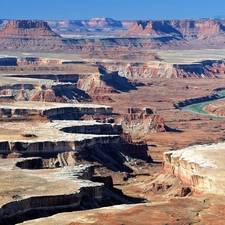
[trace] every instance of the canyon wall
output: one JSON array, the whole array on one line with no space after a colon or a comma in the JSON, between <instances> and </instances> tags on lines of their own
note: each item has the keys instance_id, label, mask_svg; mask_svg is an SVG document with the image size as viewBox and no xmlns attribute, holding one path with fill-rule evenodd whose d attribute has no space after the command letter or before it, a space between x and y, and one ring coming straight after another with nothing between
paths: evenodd
<instances>
[{"instance_id":1,"label":"canyon wall","mask_svg":"<svg viewBox=\"0 0 225 225\"><path fill-rule=\"evenodd\" d=\"M193 63L185 64L178 64L153 61L146 63L136 63L114 62L116 63L110 62L107 63L101 62L96 63L99 64L110 70L114 71L118 71L119 75L129 78L216 78L216 74L224 74L225 70L224 61L222 60L205 60L205 61Z\"/></svg>"},{"instance_id":2,"label":"canyon wall","mask_svg":"<svg viewBox=\"0 0 225 225\"><path fill-rule=\"evenodd\" d=\"M47 214L53 212L59 212L72 209L75 210L79 209L81 205L84 198L90 198L93 202L95 198L99 199L103 198L105 190L104 184L90 181L94 173L94 165L81 165L79 166L69 167L65 167L58 171L58 180L63 177L64 181L71 185L75 186L72 192L64 190L64 194L61 194L60 190L56 193L49 195L45 193L37 193L29 194L29 190L23 197L13 197L19 199L9 201L8 203L1 205L0 212L0 223L9 224L13 223L12 221L20 219L27 216L31 216L30 211L37 213L36 217L41 216L41 212L45 212ZM27 160L32 160L32 158L28 159L19 159L16 161L23 162ZM79 184L79 188L74 184L74 180ZM52 175L52 181L55 177L54 173ZM24 190L25 193L28 190ZM38 171L37 174L38 177ZM51 181L48 182L51 183Z\"/></svg>"},{"instance_id":3,"label":"canyon wall","mask_svg":"<svg viewBox=\"0 0 225 225\"><path fill-rule=\"evenodd\" d=\"M166 173L170 173L175 176L180 178L184 184L191 185L192 189L195 193L215 193L219 192L218 187L223 181L214 176L214 172L221 170L217 167L221 167L215 162L215 158L212 153L217 148L219 152L221 149L220 144L215 144L213 145L209 145L195 146L175 151L165 152L164 155L163 171Z\"/></svg>"}]
</instances>

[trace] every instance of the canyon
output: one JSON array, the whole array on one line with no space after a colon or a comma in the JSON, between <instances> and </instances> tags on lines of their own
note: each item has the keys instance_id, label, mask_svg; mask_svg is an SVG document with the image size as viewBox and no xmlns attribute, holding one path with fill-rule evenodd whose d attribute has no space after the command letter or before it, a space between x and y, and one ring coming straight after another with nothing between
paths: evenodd
<instances>
[{"instance_id":1,"label":"canyon","mask_svg":"<svg viewBox=\"0 0 225 225\"><path fill-rule=\"evenodd\" d=\"M148 21L118 21L108 18L94 18L87 20L55 21L11 20L0 20L0 129L0 169L1 173L0 196L0 224L123 224L181 224L224 224L224 172L223 159L225 127L224 121L224 92L225 66L224 57L225 51L223 47L225 26L224 20L215 19ZM200 110L195 104L203 104ZM188 108L196 108L195 114Z\"/></svg>"}]
</instances>

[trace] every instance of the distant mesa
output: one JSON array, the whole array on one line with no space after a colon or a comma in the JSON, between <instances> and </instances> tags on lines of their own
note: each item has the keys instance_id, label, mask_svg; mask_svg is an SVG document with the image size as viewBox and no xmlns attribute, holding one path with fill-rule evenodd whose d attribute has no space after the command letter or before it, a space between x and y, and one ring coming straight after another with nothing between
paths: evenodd
<instances>
[{"instance_id":1,"label":"distant mesa","mask_svg":"<svg viewBox=\"0 0 225 225\"><path fill-rule=\"evenodd\" d=\"M86 25L98 27L106 27L104 26L111 27L122 27L122 25L121 21L117 21L110 18L91 18L91 19L87 21L83 21L83 24Z\"/></svg>"},{"instance_id":2,"label":"distant mesa","mask_svg":"<svg viewBox=\"0 0 225 225\"><path fill-rule=\"evenodd\" d=\"M121 35L122 36L161 36L168 35L177 34L181 35L181 33L171 25L169 21L146 21L136 20L138 21L134 21L133 25L126 31L122 32Z\"/></svg>"},{"instance_id":3,"label":"distant mesa","mask_svg":"<svg viewBox=\"0 0 225 225\"><path fill-rule=\"evenodd\" d=\"M59 28L72 28L83 27L85 26L86 28L91 27L96 27L100 28L111 27L120 28L124 26L131 26L133 23L133 21L118 21L111 18L90 18L92 19L84 20L57 20L53 20L47 21L50 26L58 29Z\"/></svg>"},{"instance_id":4,"label":"distant mesa","mask_svg":"<svg viewBox=\"0 0 225 225\"><path fill-rule=\"evenodd\" d=\"M3 28L0 32L0 37L3 38L5 37L10 38L32 38L39 39L46 38L60 38L60 36L53 31L51 29L47 23L47 22L42 21L22 20L11 20L10 23L6 24L5 28Z\"/></svg>"},{"instance_id":5,"label":"distant mesa","mask_svg":"<svg viewBox=\"0 0 225 225\"><path fill-rule=\"evenodd\" d=\"M150 20L146 21L142 21L138 20L140 21L135 21L131 27L127 30L123 32L122 32L120 36L127 36L125 37L134 36L178 36L191 38L195 37L208 36L215 36L219 35L224 34L225 30L225 27L222 21L214 20L172 20L168 21L164 20L156 21Z\"/></svg>"}]
</instances>

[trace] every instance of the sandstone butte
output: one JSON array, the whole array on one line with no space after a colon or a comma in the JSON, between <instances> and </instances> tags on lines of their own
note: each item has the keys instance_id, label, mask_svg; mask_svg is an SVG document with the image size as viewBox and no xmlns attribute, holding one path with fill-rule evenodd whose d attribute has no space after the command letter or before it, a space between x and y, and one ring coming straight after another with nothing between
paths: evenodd
<instances>
[{"instance_id":1,"label":"sandstone butte","mask_svg":"<svg viewBox=\"0 0 225 225\"><path fill-rule=\"evenodd\" d=\"M59 38L60 36L51 30L47 23L47 22L42 21L38 21L24 20L25 21L17 20L13 20L8 24L6 24L5 28L3 28L0 32L0 36L1 38L5 37L10 38L32 38L36 39L41 38Z\"/></svg>"}]
</instances>

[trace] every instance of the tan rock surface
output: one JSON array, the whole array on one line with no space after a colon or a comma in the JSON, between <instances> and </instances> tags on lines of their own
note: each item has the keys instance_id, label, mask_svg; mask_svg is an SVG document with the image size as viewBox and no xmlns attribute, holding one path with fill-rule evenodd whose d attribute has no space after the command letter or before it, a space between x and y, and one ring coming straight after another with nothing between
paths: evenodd
<instances>
[{"instance_id":1,"label":"tan rock surface","mask_svg":"<svg viewBox=\"0 0 225 225\"><path fill-rule=\"evenodd\" d=\"M225 195L224 165L221 160L224 156L225 143L218 143L218 144L206 145L195 146L180 150L168 152L164 153L164 163L163 167L165 172L169 172L178 177L185 183L192 185L194 189L198 192L202 192L219 195Z\"/></svg>"}]
</instances>

